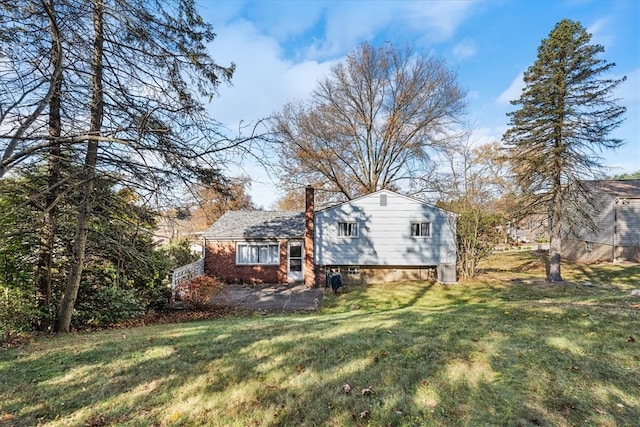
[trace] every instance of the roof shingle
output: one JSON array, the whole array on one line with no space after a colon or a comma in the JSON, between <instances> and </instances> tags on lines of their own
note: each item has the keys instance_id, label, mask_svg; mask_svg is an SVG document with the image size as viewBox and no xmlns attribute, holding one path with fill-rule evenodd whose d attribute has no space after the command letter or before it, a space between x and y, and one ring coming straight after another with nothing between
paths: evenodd
<instances>
[{"instance_id":1,"label":"roof shingle","mask_svg":"<svg viewBox=\"0 0 640 427\"><path fill-rule=\"evenodd\" d=\"M304 212L282 211L228 211L203 234L204 239L213 240L261 239L300 238L304 238L304 231L305 227L304 216Z\"/></svg>"}]
</instances>

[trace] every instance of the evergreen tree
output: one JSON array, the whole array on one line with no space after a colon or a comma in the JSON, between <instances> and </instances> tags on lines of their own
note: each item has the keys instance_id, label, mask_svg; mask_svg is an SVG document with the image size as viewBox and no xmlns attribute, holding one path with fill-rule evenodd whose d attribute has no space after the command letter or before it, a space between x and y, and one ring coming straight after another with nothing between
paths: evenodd
<instances>
[{"instance_id":1,"label":"evergreen tree","mask_svg":"<svg viewBox=\"0 0 640 427\"><path fill-rule=\"evenodd\" d=\"M602 45L590 44L591 36L580 23L565 19L559 22L539 47L536 61L524 74L525 87L519 99L511 103L521 108L509 113L510 128L503 137L512 168L523 195L523 213L548 211L550 230L550 258L547 279L553 282L562 281L560 269L562 225L578 218L583 225L594 227L596 212L584 203L586 193L582 187L580 180L601 177L603 170L601 152L605 149L615 149L625 142L609 135L621 124L625 110L612 96L614 89L627 78L613 79L608 75L614 65L597 56L605 51Z\"/></svg>"}]
</instances>

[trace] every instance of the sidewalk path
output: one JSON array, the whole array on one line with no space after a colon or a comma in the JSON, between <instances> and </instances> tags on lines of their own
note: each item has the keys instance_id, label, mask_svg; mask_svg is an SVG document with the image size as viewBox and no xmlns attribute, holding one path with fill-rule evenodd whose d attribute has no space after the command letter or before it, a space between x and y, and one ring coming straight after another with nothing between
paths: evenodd
<instances>
[{"instance_id":1,"label":"sidewalk path","mask_svg":"<svg viewBox=\"0 0 640 427\"><path fill-rule=\"evenodd\" d=\"M217 303L242 308L253 310L278 311L312 311L320 308L323 296L323 290L319 288L307 288L302 284L291 285L283 284L252 286L245 285L229 284L225 293L217 298Z\"/></svg>"}]
</instances>

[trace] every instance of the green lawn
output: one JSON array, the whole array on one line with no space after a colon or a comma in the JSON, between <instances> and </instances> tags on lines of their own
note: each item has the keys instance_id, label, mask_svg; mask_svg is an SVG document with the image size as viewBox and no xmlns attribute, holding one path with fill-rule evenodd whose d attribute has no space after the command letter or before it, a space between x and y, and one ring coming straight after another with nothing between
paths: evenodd
<instances>
[{"instance_id":1,"label":"green lawn","mask_svg":"<svg viewBox=\"0 0 640 427\"><path fill-rule=\"evenodd\" d=\"M632 426L640 421L640 298L629 297L629 290L640 287L640 266L564 266L565 284L551 286L543 282L544 264L532 254L516 253L494 257L480 278L461 284L405 283L349 288L337 297L327 292L321 313L243 316L191 323L149 326L37 339L27 346L0 351L0 425L98 426L103 425L218 425L222 426L327 425L419 426L423 425L518 426Z\"/></svg>"}]
</instances>

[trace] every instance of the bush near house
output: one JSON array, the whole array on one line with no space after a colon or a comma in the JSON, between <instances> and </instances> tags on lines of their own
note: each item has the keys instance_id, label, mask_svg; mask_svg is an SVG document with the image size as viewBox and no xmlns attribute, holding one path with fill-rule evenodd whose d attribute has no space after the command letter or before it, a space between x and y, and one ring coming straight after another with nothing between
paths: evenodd
<instances>
[{"instance_id":1,"label":"bush near house","mask_svg":"<svg viewBox=\"0 0 640 427\"><path fill-rule=\"evenodd\" d=\"M186 309L194 311L205 311L209 309L213 298L226 290L226 285L218 279L213 277L201 275L185 281L178 283L175 288L174 293L176 299L185 303Z\"/></svg>"}]
</instances>

